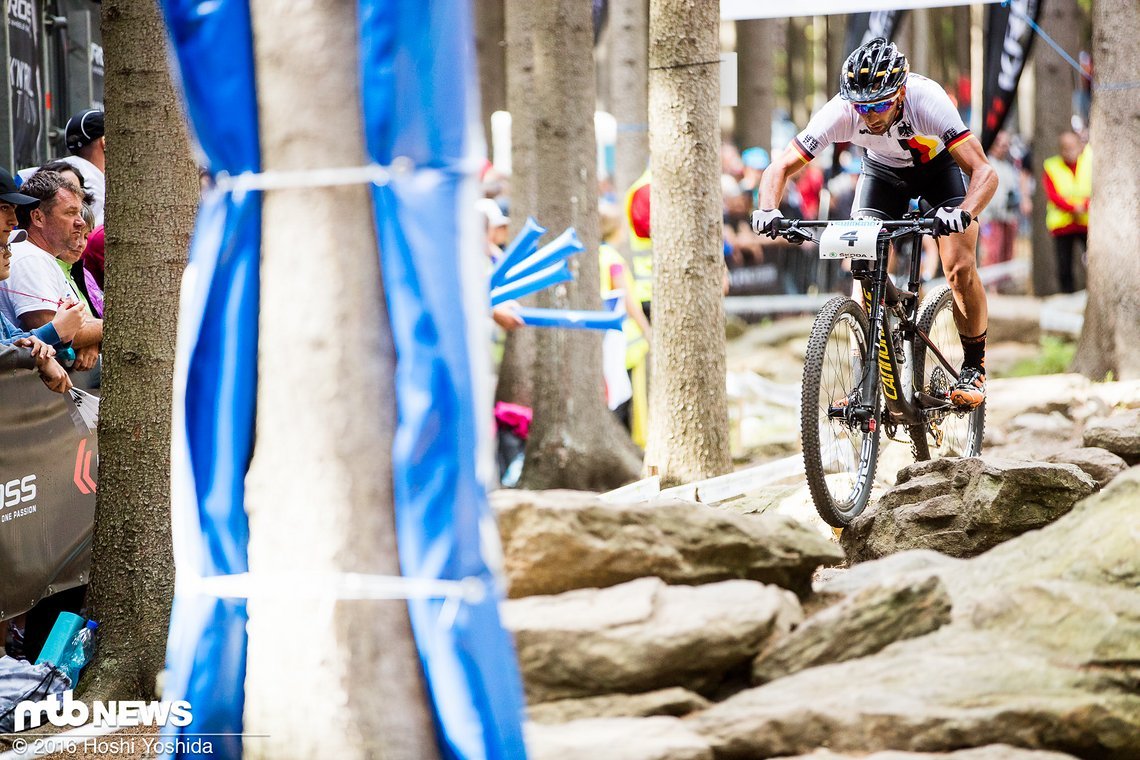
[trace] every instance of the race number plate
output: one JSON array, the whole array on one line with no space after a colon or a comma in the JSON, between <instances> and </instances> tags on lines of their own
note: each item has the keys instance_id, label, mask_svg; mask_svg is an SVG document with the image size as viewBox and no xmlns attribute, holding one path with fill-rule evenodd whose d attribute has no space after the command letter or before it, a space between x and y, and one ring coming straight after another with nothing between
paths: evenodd
<instances>
[{"instance_id":1,"label":"race number plate","mask_svg":"<svg viewBox=\"0 0 1140 760\"><path fill-rule=\"evenodd\" d=\"M865 219L863 220L847 220L830 222L825 228L820 240L819 249L821 259L854 259L875 260L877 256L877 238L882 225L881 220Z\"/></svg>"}]
</instances>

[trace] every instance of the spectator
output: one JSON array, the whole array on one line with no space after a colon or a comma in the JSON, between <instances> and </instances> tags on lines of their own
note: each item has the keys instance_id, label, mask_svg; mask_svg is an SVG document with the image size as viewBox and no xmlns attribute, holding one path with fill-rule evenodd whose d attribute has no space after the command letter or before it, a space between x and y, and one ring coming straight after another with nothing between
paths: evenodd
<instances>
[{"instance_id":1,"label":"spectator","mask_svg":"<svg viewBox=\"0 0 1140 760\"><path fill-rule=\"evenodd\" d=\"M759 242L750 225L751 199L732 176L726 174L721 176L723 233L725 244L725 255L733 264L738 266L758 258L759 254Z\"/></svg>"},{"instance_id":2,"label":"spectator","mask_svg":"<svg viewBox=\"0 0 1140 760\"><path fill-rule=\"evenodd\" d=\"M66 372L55 359L55 350L49 343L59 343L55 324L49 323L39 331L45 337L21 330L0 314L0 369L4 370L17 368L36 369L49 389L62 393L72 386ZM0 281L7 280L10 273L11 250L9 243L17 221L16 205L33 205L38 202L33 198L14 191L15 182L7 172L0 171L0 216ZM60 318L60 329L66 331L69 326L78 326L81 316L77 309L63 314ZM23 231L15 230L22 239Z\"/></svg>"},{"instance_id":3,"label":"spectator","mask_svg":"<svg viewBox=\"0 0 1140 760\"><path fill-rule=\"evenodd\" d=\"M1059 137L1060 154L1046 159L1043 165L1043 185L1048 201L1046 225L1054 240L1060 289L1067 294L1075 291L1073 268L1074 246L1079 242L1083 251L1087 250L1088 210L1091 191L1091 153L1088 147L1082 148L1080 137L1072 131L1065 131Z\"/></svg>"},{"instance_id":4,"label":"spectator","mask_svg":"<svg viewBox=\"0 0 1140 760\"><path fill-rule=\"evenodd\" d=\"M625 219L629 235L631 255L631 267L635 285L634 294L640 303L644 313L651 322L652 280L652 265L651 212L650 203L652 174L648 167L627 191L625 197Z\"/></svg>"},{"instance_id":5,"label":"spectator","mask_svg":"<svg viewBox=\"0 0 1140 760\"><path fill-rule=\"evenodd\" d=\"M1020 193L1021 180L1017 169L1010 160L1010 135L1002 130L996 136L988 154L990 162L998 177L998 188L993 198L980 215L982 252L982 265L987 266L1010 261L1013 257L1013 248L1018 232L1021 200Z\"/></svg>"},{"instance_id":6,"label":"spectator","mask_svg":"<svg viewBox=\"0 0 1140 760\"><path fill-rule=\"evenodd\" d=\"M11 290L0 292L0 313L26 330L33 330L52 321L58 314L44 304L68 305L74 302L82 303L82 297L70 277L70 268L79 258L83 249L76 250L77 242L84 240L86 226L82 216L82 201L71 182L55 172L38 172L20 188L27 195L39 200L39 205L30 210L27 204L17 210L21 224L27 231L27 240L14 246L11 264ZM97 360L103 332L103 321L84 312L83 324L70 338L76 353L74 369L90 370ZM60 338L66 341L69 337L60 332Z\"/></svg>"},{"instance_id":7,"label":"spectator","mask_svg":"<svg viewBox=\"0 0 1140 760\"><path fill-rule=\"evenodd\" d=\"M507 241L509 226L509 218L504 215L496 202L488 198L476 200L476 206L484 223L484 250L490 262L497 262L503 253L502 247ZM492 308L492 319L502 330L510 331L521 327L525 324L516 312L519 303L513 301L507 301Z\"/></svg>"},{"instance_id":8,"label":"spectator","mask_svg":"<svg viewBox=\"0 0 1140 760\"><path fill-rule=\"evenodd\" d=\"M59 161L69 164L77 170L82 179L81 187L86 192L90 192L93 197L90 203L98 225L103 224L105 199L105 157L104 112L100 110L88 109L75 114L67 123L65 130L66 145L71 155L60 158ZM25 181L43 167L20 170L19 175Z\"/></svg>"},{"instance_id":9,"label":"spectator","mask_svg":"<svg viewBox=\"0 0 1140 760\"><path fill-rule=\"evenodd\" d=\"M651 333L650 323L634 293L635 283L630 269L618 251L624 229L618 207L612 204L603 204L599 206L600 226L603 242L599 249L600 285L603 298L613 291L621 290L627 318L622 322L622 332L608 331L603 339L603 364L606 374L607 402L638 446L645 447L647 437L648 390L647 363ZM625 378L610 379L615 370L624 370Z\"/></svg>"},{"instance_id":10,"label":"spectator","mask_svg":"<svg viewBox=\"0 0 1140 760\"><path fill-rule=\"evenodd\" d=\"M743 151L741 155L744 166L744 173L740 185L741 189L753 197L758 188L760 179L764 170L770 163L770 157L768 151L761 147L752 147Z\"/></svg>"}]
</instances>

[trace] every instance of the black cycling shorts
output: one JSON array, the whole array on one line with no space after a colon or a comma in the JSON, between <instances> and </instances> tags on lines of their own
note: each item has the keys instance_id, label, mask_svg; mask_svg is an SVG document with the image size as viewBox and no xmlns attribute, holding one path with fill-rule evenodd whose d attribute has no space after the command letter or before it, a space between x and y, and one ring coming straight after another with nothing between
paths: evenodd
<instances>
[{"instance_id":1,"label":"black cycling shorts","mask_svg":"<svg viewBox=\"0 0 1140 760\"><path fill-rule=\"evenodd\" d=\"M864 156L862 166L862 175L857 183L851 216L856 218L869 216L884 219L900 219L909 209L910 199L920 198L935 208L943 206L958 206L965 197L966 185L964 175L948 151L943 151L929 163L911 167L888 167Z\"/></svg>"}]
</instances>

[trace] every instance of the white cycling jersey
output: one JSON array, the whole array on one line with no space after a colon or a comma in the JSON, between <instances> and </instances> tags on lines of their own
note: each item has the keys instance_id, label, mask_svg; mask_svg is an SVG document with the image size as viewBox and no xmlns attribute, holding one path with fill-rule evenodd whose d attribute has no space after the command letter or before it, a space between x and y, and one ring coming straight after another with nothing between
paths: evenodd
<instances>
[{"instance_id":1,"label":"white cycling jersey","mask_svg":"<svg viewBox=\"0 0 1140 760\"><path fill-rule=\"evenodd\" d=\"M943 88L935 82L912 72L907 77L903 107L895 122L881 135L871 134L850 102L837 95L813 116L805 129L797 135L792 144L806 161L810 161L830 143L851 142L866 149L868 158L877 163L896 168L920 166L929 162L943 151L956 147L972 136Z\"/></svg>"}]
</instances>

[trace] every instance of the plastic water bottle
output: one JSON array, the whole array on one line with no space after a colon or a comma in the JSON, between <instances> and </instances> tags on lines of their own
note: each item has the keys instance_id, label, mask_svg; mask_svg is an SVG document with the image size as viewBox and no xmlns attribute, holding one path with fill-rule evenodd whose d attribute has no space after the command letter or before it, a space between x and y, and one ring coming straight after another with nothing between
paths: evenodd
<instances>
[{"instance_id":1,"label":"plastic water bottle","mask_svg":"<svg viewBox=\"0 0 1140 760\"><path fill-rule=\"evenodd\" d=\"M93 655L95 646L95 634L98 624L94 621L89 620L84 628L80 629L73 638L59 666L59 670L68 676L73 687L77 683L80 673Z\"/></svg>"}]
</instances>

